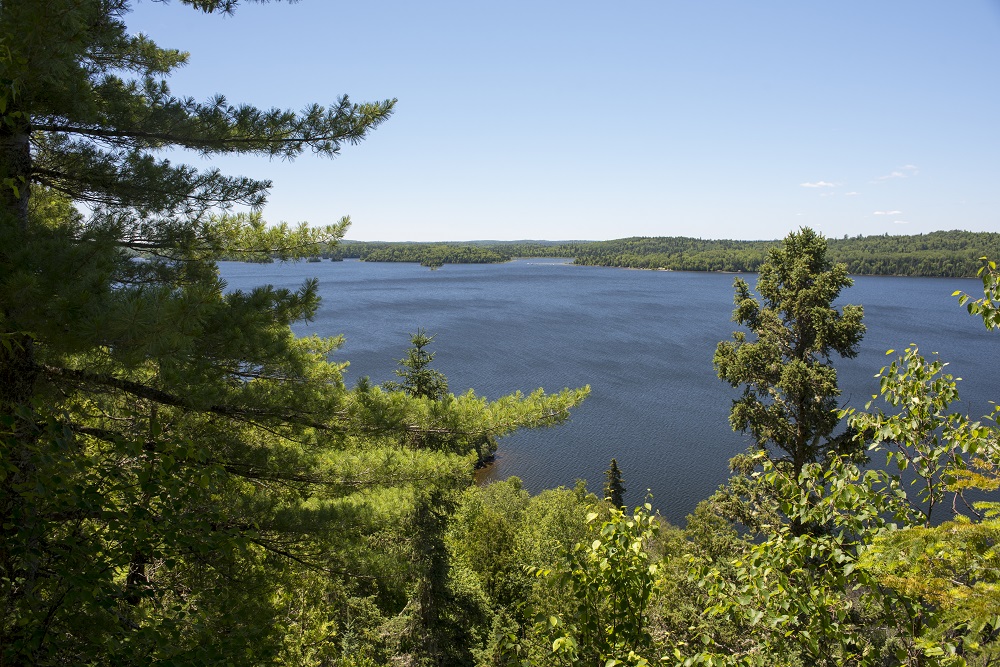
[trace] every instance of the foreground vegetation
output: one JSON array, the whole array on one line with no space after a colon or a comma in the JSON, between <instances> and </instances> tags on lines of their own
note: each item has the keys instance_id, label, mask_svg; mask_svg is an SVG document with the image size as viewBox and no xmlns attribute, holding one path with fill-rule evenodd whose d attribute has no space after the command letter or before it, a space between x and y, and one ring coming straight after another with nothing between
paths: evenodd
<instances>
[{"instance_id":1,"label":"foreground vegetation","mask_svg":"<svg viewBox=\"0 0 1000 667\"><path fill-rule=\"evenodd\" d=\"M743 391L730 422L752 440L727 485L697 507L683 528L666 525L646 502L626 512L625 472L612 461L602 499L580 484L529 496L515 478L477 489L471 472L511 430L559 424L588 395L585 388L486 399L450 392L446 378L433 369L432 336L417 330L394 383L345 385L340 364L329 360L340 339L296 338L289 327L317 309L316 285L224 293L215 262L220 258L287 259L312 256L344 235L348 221L324 229L267 226L259 214L230 214L233 204L263 205L269 184L173 164L161 158L165 147L293 158L306 148L330 156L363 139L393 112L393 100L356 105L345 98L298 113L176 98L162 80L187 57L127 33L125 0L5 0L0 11L0 414L0 665L598 665L989 665L998 660L1000 619L997 504L964 505L966 489L996 490L1000 460L995 422L950 413L958 389L941 364L909 347L881 371L881 396L861 412L837 412L836 356L851 356L864 332L861 307L831 305L851 283L832 243L804 228L762 253L756 289L737 279L734 318L740 329L715 349L718 377ZM984 295L956 295L990 329L1000 328L1000 275L990 263L981 266ZM201 11L233 11L233 0L181 0Z\"/></svg>"},{"instance_id":2,"label":"foreground vegetation","mask_svg":"<svg viewBox=\"0 0 1000 667\"><path fill-rule=\"evenodd\" d=\"M350 242L340 244L322 254L331 259L357 258L366 261L391 262L416 262L432 267L453 263L496 263L509 261L516 257L567 257L582 265L686 271L757 272L766 258L768 250L778 245L779 241L749 241L709 240L680 237L636 237L607 241L545 242L521 241L517 242L427 243ZM1000 233L968 232L956 230L906 236L861 236L828 241L831 260L846 265L848 273L859 275L970 277L976 275L982 256L1000 256Z\"/></svg>"}]
</instances>

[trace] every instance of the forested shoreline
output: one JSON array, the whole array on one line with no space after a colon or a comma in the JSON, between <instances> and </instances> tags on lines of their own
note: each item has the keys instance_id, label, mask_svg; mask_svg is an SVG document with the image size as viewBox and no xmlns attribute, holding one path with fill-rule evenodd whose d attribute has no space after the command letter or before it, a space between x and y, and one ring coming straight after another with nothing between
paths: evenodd
<instances>
[{"instance_id":1,"label":"forested shoreline","mask_svg":"<svg viewBox=\"0 0 1000 667\"><path fill-rule=\"evenodd\" d=\"M718 380L737 390L728 419L750 446L729 462L732 478L678 526L668 525L628 482L612 451L603 489L559 487L530 496L515 478L478 488L472 472L511 432L563 424L591 392L588 386L514 393L495 399L449 391L447 378L433 367L433 332L416 330L391 382L345 381L340 337L296 336L292 326L314 319L320 306L317 282L229 291L219 273L219 260L309 260L340 247L351 220L322 227L269 225L261 213L272 183L164 160L167 149L186 149L206 158L231 155L294 159L306 151L332 159L389 120L397 100L356 103L344 96L296 111L231 104L220 94L202 102L172 93L166 80L189 56L128 30L126 0L4 0L0 8L0 478L0 666L474 667L833 666L987 667L1000 661L1000 502L966 502L965 492L1000 489L1000 408L979 419L954 412L958 380L914 347L890 354L877 395L862 409L842 409L835 361L856 356L865 331L863 305L835 306L852 284L849 265L918 270L980 275L983 293L956 295L956 317L974 317L1000 331L1000 270L977 256L997 252L996 236L953 232L914 237L830 241L806 227L772 243L631 238L603 243L436 245L419 261L496 261L498 257L561 254L624 266L649 260L649 267L759 272L754 285L735 277L733 331L720 331L712 362ZM237 0L180 0L193 13L236 12ZM405 254L383 243L368 256L400 260ZM864 264L868 253L890 262Z\"/></svg>"},{"instance_id":2,"label":"forested shoreline","mask_svg":"<svg viewBox=\"0 0 1000 667\"><path fill-rule=\"evenodd\" d=\"M767 253L778 241L707 240L684 237L633 237L606 241L541 242L531 241L497 242L372 242L346 241L322 253L322 257L336 261L349 258L372 262L415 262L434 268L447 264L468 263L500 263L521 257L566 257L581 265L684 271L757 272ZM981 266L980 257L1000 257L1000 233L952 230L905 236L897 235L862 236L828 240L831 261L846 264L849 273L856 275L947 277L973 277Z\"/></svg>"}]
</instances>

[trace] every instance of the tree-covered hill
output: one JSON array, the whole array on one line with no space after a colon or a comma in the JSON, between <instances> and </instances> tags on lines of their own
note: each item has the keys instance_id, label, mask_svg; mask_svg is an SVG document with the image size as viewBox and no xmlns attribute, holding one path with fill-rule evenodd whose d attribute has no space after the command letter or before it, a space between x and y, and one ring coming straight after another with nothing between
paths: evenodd
<instances>
[{"instance_id":1,"label":"tree-covered hill","mask_svg":"<svg viewBox=\"0 0 1000 667\"><path fill-rule=\"evenodd\" d=\"M851 273L859 275L956 276L974 277L981 266L980 258L985 256L994 257L1000 256L1000 233L953 230L906 236L872 236L829 240L831 258L836 262L845 263Z\"/></svg>"},{"instance_id":2,"label":"tree-covered hill","mask_svg":"<svg viewBox=\"0 0 1000 667\"><path fill-rule=\"evenodd\" d=\"M419 243L399 242L344 242L323 254L331 259L356 258L366 261L389 262L416 262L433 267L451 263L503 263L515 257L573 257L576 264L614 267L687 271L755 272L778 241L709 240L686 237L630 237L606 241L525 241L503 242L492 241ZM953 230L906 236L863 236L829 240L829 253L833 261L846 264L849 273L857 275L947 276L974 276L980 265L979 257L1000 255L1000 233Z\"/></svg>"}]
</instances>

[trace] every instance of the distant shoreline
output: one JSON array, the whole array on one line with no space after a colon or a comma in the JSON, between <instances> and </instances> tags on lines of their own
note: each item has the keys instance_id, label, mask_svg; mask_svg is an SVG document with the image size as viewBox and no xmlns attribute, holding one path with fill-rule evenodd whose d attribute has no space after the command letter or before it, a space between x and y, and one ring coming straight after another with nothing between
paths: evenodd
<instances>
[{"instance_id":1,"label":"distant shoreline","mask_svg":"<svg viewBox=\"0 0 1000 667\"><path fill-rule=\"evenodd\" d=\"M371 242L345 241L319 250L309 261L356 259L368 262L413 262L434 269L448 264L503 263L516 259L571 259L573 265L669 271L689 271L734 274L755 273L777 241L706 240L688 237L632 237L608 241L579 241L559 242L537 241L502 242ZM974 277L982 265L981 257L1000 258L1000 233L953 231L907 236L879 236L827 239L829 261L846 265L849 274L871 276ZM267 255L255 258L267 262ZM231 257L239 262L247 257Z\"/></svg>"}]
</instances>

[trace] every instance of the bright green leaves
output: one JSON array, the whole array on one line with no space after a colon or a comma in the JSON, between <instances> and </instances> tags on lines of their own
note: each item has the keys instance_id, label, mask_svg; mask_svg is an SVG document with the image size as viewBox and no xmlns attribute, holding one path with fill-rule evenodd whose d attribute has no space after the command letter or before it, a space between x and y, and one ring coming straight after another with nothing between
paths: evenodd
<instances>
[{"instance_id":1,"label":"bright green leaves","mask_svg":"<svg viewBox=\"0 0 1000 667\"><path fill-rule=\"evenodd\" d=\"M880 373L880 395L892 410L871 409L874 400L865 407L870 412L851 415L851 424L866 438L872 451L886 451L887 463L909 473L916 488L916 504L897 488L895 515L904 529L874 536L862 553L859 567L887 588L906 598L929 618L927 635L914 637L914 649L945 664L964 664L962 654L996 655L995 629L1000 626L1000 584L996 546L1000 531L994 503L972 503L986 518L955 515L953 520L932 526L932 512L937 505L946 505L952 513L972 509L962 495L968 489L995 490L998 485L997 471L1000 460L997 429L948 410L958 398L957 379L944 372L945 363L925 360L913 344ZM953 494L952 503L945 503L947 494Z\"/></svg>"},{"instance_id":2,"label":"bright green leaves","mask_svg":"<svg viewBox=\"0 0 1000 667\"><path fill-rule=\"evenodd\" d=\"M690 657L691 664L752 664L881 665L885 653L898 643L912 648L912 636L887 635L878 628L905 626L915 620L908 607L878 587L876 579L858 567L858 556L869 541L887 529L885 518L896 506L898 482L877 471L865 471L845 457L835 457L821 464L807 464L798 477L792 477L787 468L762 459L762 473L751 480L776 502L787 519L764 526L764 534L743 553L728 563L708 564L693 560L691 576L708 593L708 612L718 625L733 623L747 630L739 646L743 657L729 653L735 644L709 645Z\"/></svg>"},{"instance_id":3,"label":"bright green leaves","mask_svg":"<svg viewBox=\"0 0 1000 667\"><path fill-rule=\"evenodd\" d=\"M588 513L587 518L590 539L575 546L561 569L553 576L555 581L566 588L572 607L559 615L554 624L549 620L546 628L535 628L540 631L558 635L552 643L553 658L592 664L649 664L641 655L652 649L652 639L648 631L646 613L659 573L659 565L651 561L647 548L659 531L659 519L651 513L651 507L648 503L628 515L618 508L609 508L606 521L598 523L598 513Z\"/></svg>"},{"instance_id":4,"label":"bright green leaves","mask_svg":"<svg viewBox=\"0 0 1000 667\"><path fill-rule=\"evenodd\" d=\"M973 301L969 295L958 291L954 292L951 296L957 296L960 304L965 306L970 314L982 317L986 329L1000 329L1000 272L998 272L996 262L985 257L980 260L984 263L979 269L977 275L982 279L984 294L982 298Z\"/></svg>"},{"instance_id":5,"label":"bright green leaves","mask_svg":"<svg viewBox=\"0 0 1000 667\"><path fill-rule=\"evenodd\" d=\"M4 177L0 183L1 186L10 190L15 199L19 199L21 195L21 190L24 186L25 180L23 176L15 177Z\"/></svg>"},{"instance_id":6,"label":"bright green leaves","mask_svg":"<svg viewBox=\"0 0 1000 667\"><path fill-rule=\"evenodd\" d=\"M383 434L416 448L452 452L463 456L473 454L484 457L492 453L497 439L518 429L544 427L560 424L569 418L570 410L584 400L589 393L589 387L563 390L549 394L540 389L526 396L519 392L490 401L470 391L458 396L449 395L437 400L409 395L400 391L387 391L361 384L351 394L342 416L355 427L346 430L375 436Z\"/></svg>"},{"instance_id":7,"label":"bright green leaves","mask_svg":"<svg viewBox=\"0 0 1000 667\"><path fill-rule=\"evenodd\" d=\"M969 621L995 625L1000 615L1000 556L996 548L1000 535L1000 523L995 519L978 522L961 518L930 528L917 526L878 537L863 554L859 565L884 585L912 597L923 600L941 610L952 623Z\"/></svg>"},{"instance_id":8,"label":"bright green leaves","mask_svg":"<svg viewBox=\"0 0 1000 667\"><path fill-rule=\"evenodd\" d=\"M893 409L889 414L874 406L874 398L865 406L869 412L859 413L847 409L842 414L851 416L850 424L867 443L870 451L886 451L886 463L901 471L909 469L917 478L911 483L916 485L920 506L911 506L919 512L919 518L907 520L930 526L933 510L943 501L949 485L955 480L955 472L965 468L966 455L974 454L986 445L985 432L978 423L972 422L965 416L949 412L949 408L958 398L956 379L944 372L945 364L938 360L928 361L920 355L917 346L910 345L897 360L879 372L881 398Z\"/></svg>"},{"instance_id":9,"label":"bright green leaves","mask_svg":"<svg viewBox=\"0 0 1000 667\"><path fill-rule=\"evenodd\" d=\"M957 379L944 372L945 363L924 358L913 344L879 372L880 390L863 412L843 409L836 417L848 417L856 444L886 455L887 469L862 470L850 456L834 455L819 463L806 463L798 473L759 454L742 465L744 472L762 464L763 473L738 478L742 494L780 509L780 515L752 524L761 531L760 540L725 567L693 560L692 576L709 594L708 614L749 628L753 639L741 657L716 646L687 657L684 664L773 664L773 656L784 656L790 663L876 665L892 659L904 665L964 665L973 658L987 660L997 657L996 628L1000 626L996 504L966 504L960 494L968 489L992 490L1000 486L996 428L949 411L958 398ZM948 506L951 511L978 509L986 518L961 518L933 526L937 506Z\"/></svg>"}]
</instances>

